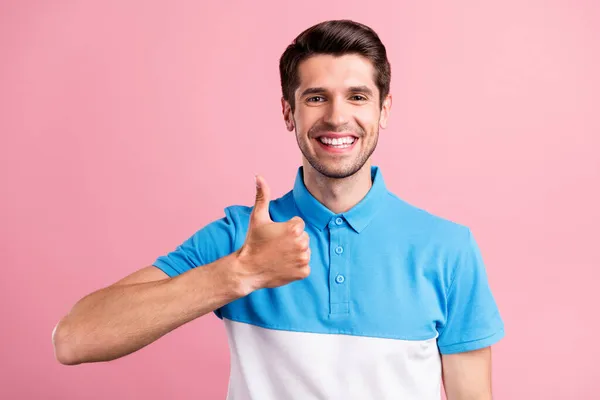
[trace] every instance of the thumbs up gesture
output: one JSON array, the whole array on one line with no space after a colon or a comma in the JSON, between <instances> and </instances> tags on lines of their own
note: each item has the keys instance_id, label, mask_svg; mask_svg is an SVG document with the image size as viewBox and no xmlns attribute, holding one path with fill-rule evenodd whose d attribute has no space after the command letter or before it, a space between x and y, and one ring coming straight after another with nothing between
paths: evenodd
<instances>
[{"instance_id":1,"label":"thumbs up gesture","mask_svg":"<svg viewBox=\"0 0 600 400\"><path fill-rule=\"evenodd\" d=\"M301 218L296 216L286 222L278 223L271 220L269 212L270 190L263 177L256 176L256 196L255 205L251 213L248 232L244 243L237 253L242 280L248 285L248 290L252 291L262 288L271 288L281 286L293 281L306 278L310 272L309 262L310 258L309 235L304 231L305 223Z\"/></svg>"}]
</instances>

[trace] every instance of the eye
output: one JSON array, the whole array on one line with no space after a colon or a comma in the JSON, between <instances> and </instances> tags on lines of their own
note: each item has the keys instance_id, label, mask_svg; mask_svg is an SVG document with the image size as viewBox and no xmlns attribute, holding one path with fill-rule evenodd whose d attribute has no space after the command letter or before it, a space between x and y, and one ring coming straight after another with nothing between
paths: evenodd
<instances>
[{"instance_id":1,"label":"eye","mask_svg":"<svg viewBox=\"0 0 600 400\"><path fill-rule=\"evenodd\" d=\"M357 101L363 101L367 100L367 98L361 95L353 95L351 98L352 100Z\"/></svg>"},{"instance_id":2,"label":"eye","mask_svg":"<svg viewBox=\"0 0 600 400\"><path fill-rule=\"evenodd\" d=\"M325 100L324 97L320 96L312 96L314 97L310 97L305 101L310 102L320 102Z\"/></svg>"}]
</instances>

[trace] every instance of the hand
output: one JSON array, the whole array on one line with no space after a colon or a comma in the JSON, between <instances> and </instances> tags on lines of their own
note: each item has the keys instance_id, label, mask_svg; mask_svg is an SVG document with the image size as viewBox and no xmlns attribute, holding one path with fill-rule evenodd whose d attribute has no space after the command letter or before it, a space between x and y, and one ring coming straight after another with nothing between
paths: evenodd
<instances>
[{"instance_id":1,"label":"hand","mask_svg":"<svg viewBox=\"0 0 600 400\"><path fill-rule=\"evenodd\" d=\"M296 216L284 223L276 223L271 220L269 212L270 190L265 180L261 176L256 176L256 196L255 205L251 214L248 231L245 242L237 253L238 260L240 266L239 270L243 286L250 292L257 289L278 287L294 281L306 278L310 272L309 262L310 258L309 235L304 231L305 223L300 217Z\"/></svg>"}]
</instances>

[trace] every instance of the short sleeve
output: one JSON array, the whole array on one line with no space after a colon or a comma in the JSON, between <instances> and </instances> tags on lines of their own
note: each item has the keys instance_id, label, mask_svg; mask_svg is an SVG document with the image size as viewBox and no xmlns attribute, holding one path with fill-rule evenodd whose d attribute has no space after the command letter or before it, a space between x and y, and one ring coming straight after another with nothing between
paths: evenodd
<instances>
[{"instance_id":1,"label":"short sleeve","mask_svg":"<svg viewBox=\"0 0 600 400\"><path fill-rule=\"evenodd\" d=\"M169 277L174 277L199 266L211 263L233 252L233 247L235 242L236 226L234 218L231 208L225 208L225 216L217 220L213 221L199 230L169 253L160 256L154 261L153 265L165 272Z\"/></svg>"},{"instance_id":2,"label":"short sleeve","mask_svg":"<svg viewBox=\"0 0 600 400\"><path fill-rule=\"evenodd\" d=\"M447 312L445 324L441 328L438 339L438 345L441 354L449 354L475 350L490 346L504 337L504 325L488 281L486 271L480 250L470 230L468 230L468 238L458 253L455 270L447 295Z\"/></svg>"}]
</instances>

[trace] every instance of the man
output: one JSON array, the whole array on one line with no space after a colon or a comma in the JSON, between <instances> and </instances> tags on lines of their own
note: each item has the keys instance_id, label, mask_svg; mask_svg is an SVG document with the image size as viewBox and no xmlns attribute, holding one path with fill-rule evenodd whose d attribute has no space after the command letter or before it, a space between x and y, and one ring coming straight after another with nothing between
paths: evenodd
<instances>
[{"instance_id":1,"label":"man","mask_svg":"<svg viewBox=\"0 0 600 400\"><path fill-rule=\"evenodd\" d=\"M303 158L292 190L272 202L266 179L257 175L255 206L228 206L223 217L205 226L170 253L157 258L154 264L81 299L58 324L53 335L57 359L64 365L111 360L138 350L185 323L213 311L225 323L232 355L228 399L440 399L442 380L448 399L491 399L491 346L504 336L503 323L488 284L484 264L470 229L433 215L403 201L386 189L381 169L370 164L380 128L386 127L391 108L390 69L385 48L374 31L361 24L345 20L323 22L301 33L285 51L280 60L283 117L288 131L294 132Z\"/></svg>"}]
</instances>

